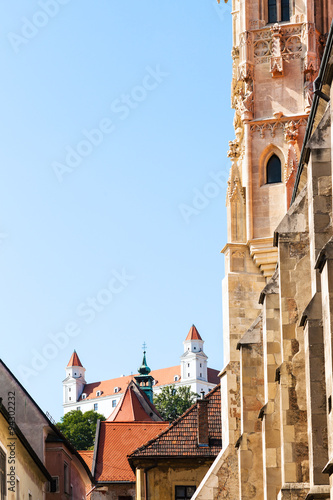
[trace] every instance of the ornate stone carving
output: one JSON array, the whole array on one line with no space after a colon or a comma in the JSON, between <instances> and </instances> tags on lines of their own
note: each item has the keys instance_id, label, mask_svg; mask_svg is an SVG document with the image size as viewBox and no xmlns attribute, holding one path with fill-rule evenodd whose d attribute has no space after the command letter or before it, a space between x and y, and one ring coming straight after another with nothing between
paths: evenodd
<instances>
[{"instance_id":1,"label":"ornate stone carving","mask_svg":"<svg viewBox=\"0 0 333 500\"><path fill-rule=\"evenodd\" d=\"M306 113L310 113L311 108L313 100L313 74L310 72L306 73L305 72L304 93L304 110Z\"/></svg>"},{"instance_id":2,"label":"ornate stone carving","mask_svg":"<svg viewBox=\"0 0 333 500\"><path fill-rule=\"evenodd\" d=\"M300 122L290 121L285 124L285 139L288 145L288 152L287 161L285 165L284 174L284 180L286 185L293 175L295 176L297 169L299 158L299 150L297 140L299 133Z\"/></svg>"},{"instance_id":3,"label":"ornate stone carving","mask_svg":"<svg viewBox=\"0 0 333 500\"><path fill-rule=\"evenodd\" d=\"M281 28L277 23L271 28L272 40L272 54L270 62L270 71L273 77L280 77L284 75L283 68L283 62L281 52L281 39L282 35L281 32Z\"/></svg>"},{"instance_id":4,"label":"ornate stone carving","mask_svg":"<svg viewBox=\"0 0 333 500\"><path fill-rule=\"evenodd\" d=\"M292 130L291 126L294 125L298 127L302 126L306 126L307 120L302 118L294 121L288 121L288 123L284 122L280 119L275 122L265 122L253 125L252 124L250 129L251 133L259 132L261 138L265 138L265 131L270 132L271 137L275 138L276 131L280 129L284 134L287 126L288 126L290 131ZM290 133L292 132L287 132Z\"/></svg>"},{"instance_id":5,"label":"ornate stone carving","mask_svg":"<svg viewBox=\"0 0 333 500\"><path fill-rule=\"evenodd\" d=\"M252 80L253 80L253 65L249 63L243 63L239 65L238 70L238 79L243 81Z\"/></svg>"}]
</instances>

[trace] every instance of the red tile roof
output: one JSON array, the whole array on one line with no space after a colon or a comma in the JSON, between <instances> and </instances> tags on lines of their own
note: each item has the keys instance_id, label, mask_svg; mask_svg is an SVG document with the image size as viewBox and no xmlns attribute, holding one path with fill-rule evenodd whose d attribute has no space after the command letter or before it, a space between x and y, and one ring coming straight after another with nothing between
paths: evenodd
<instances>
[{"instance_id":1,"label":"red tile roof","mask_svg":"<svg viewBox=\"0 0 333 500\"><path fill-rule=\"evenodd\" d=\"M141 390L135 382L131 381L127 387L125 392L121 400L116 407L107 420L108 421L112 421L129 422L138 421L142 422L147 421L162 421L163 419L155 407L149 400L145 393Z\"/></svg>"},{"instance_id":2,"label":"red tile roof","mask_svg":"<svg viewBox=\"0 0 333 500\"><path fill-rule=\"evenodd\" d=\"M199 333L194 325L192 325L186 338L185 341L190 340L202 340L202 339Z\"/></svg>"},{"instance_id":3,"label":"red tile roof","mask_svg":"<svg viewBox=\"0 0 333 500\"><path fill-rule=\"evenodd\" d=\"M68 367L77 366L82 367L82 365L78 356L75 350L74 351L71 357L67 366Z\"/></svg>"},{"instance_id":4,"label":"red tile roof","mask_svg":"<svg viewBox=\"0 0 333 500\"><path fill-rule=\"evenodd\" d=\"M129 383L138 374L134 375L125 376L99 382L89 383L84 386L83 391L86 395L86 399L92 399L96 398L96 391L101 391L103 396L110 396L116 394L114 390L117 386L119 388L119 392L124 393ZM173 376L177 375L180 382L181 378L181 369L179 365L171 367L151 371L150 375L156 380L155 387L173 384L175 381ZM219 383L218 375L219 371L214 369L208 368L208 382L215 384ZM79 399L82 400L82 395Z\"/></svg>"},{"instance_id":5,"label":"red tile roof","mask_svg":"<svg viewBox=\"0 0 333 500\"><path fill-rule=\"evenodd\" d=\"M78 451L78 452L88 466L90 471L91 469L92 471L92 466L94 450L82 450L82 451Z\"/></svg>"},{"instance_id":6,"label":"red tile roof","mask_svg":"<svg viewBox=\"0 0 333 500\"><path fill-rule=\"evenodd\" d=\"M198 413L198 403L196 403L159 435L136 450L128 457L131 459L142 457L168 457L172 456L185 457L198 457L203 456L216 457L221 450L222 446L221 423L221 406L220 385L219 385L208 393L205 398L208 402L207 408L208 414L208 423L209 443L209 447L198 447L197 423Z\"/></svg>"},{"instance_id":7,"label":"red tile roof","mask_svg":"<svg viewBox=\"0 0 333 500\"><path fill-rule=\"evenodd\" d=\"M132 470L127 459L127 455L147 441L160 433L169 426L168 422L135 422L127 423L102 421L99 434L97 460L95 475L95 479L100 482L107 481L131 481L135 482L135 475Z\"/></svg>"}]
</instances>

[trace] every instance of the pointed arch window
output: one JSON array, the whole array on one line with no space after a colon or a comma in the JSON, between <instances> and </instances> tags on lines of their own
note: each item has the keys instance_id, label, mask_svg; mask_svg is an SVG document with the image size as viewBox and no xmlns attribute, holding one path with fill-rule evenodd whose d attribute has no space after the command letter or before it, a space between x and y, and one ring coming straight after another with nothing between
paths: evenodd
<instances>
[{"instance_id":1,"label":"pointed arch window","mask_svg":"<svg viewBox=\"0 0 333 500\"><path fill-rule=\"evenodd\" d=\"M273 154L269 159L266 166L266 182L267 184L280 183L281 181L281 162L277 155Z\"/></svg>"},{"instance_id":2,"label":"pointed arch window","mask_svg":"<svg viewBox=\"0 0 333 500\"><path fill-rule=\"evenodd\" d=\"M290 4L289 0L268 0L268 23L273 23L286 21L290 21Z\"/></svg>"}]
</instances>

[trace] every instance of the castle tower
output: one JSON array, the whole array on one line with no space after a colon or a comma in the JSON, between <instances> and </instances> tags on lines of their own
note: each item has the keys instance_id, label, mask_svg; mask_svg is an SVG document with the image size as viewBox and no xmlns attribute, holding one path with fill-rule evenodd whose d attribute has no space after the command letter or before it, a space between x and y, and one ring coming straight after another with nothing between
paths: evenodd
<instances>
[{"instance_id":1,"label":"castle tower","mask_svg":"<svg viewBox=\"0 0 333 500\"><path fill-rule=\"evenodd\" d=\"M241 476L238 455L250 460L250 456L259 461L263 443L255 442L253 427L258 415L256 407L252 408L251 419L240 421L245 395L241 392L240 381L244 368L240 361L240 345L246 344L241 340L246 332L251 341L261 335L260 324L256 324L261 307L258 302L261 291L274 272L278 256L273 241L274 232L290 204L298 164L313 95L313 83L316 77L333 13L332 1L324 0L232 0L233 46L232 52L233 66L231 93L231 105L235 112L234 117L235 139L229 143L230 173L227 190L227 209L228 239L223 251L225 258L225 276L223 280L223 314L224 368L221 373L222 421L223 449L205 486L195 494L194 499L214 498L203 494L210 481L223 484L223 498L267 498L261 490L240 495L240 485L246 489L246 475ZM259 374L254 365L248 369L253 375L248 377L250 390L254 390Z\"/></svg>"},{"instance_id":2,"label":"castle tower","mask_svg":"<svg viewBox=\"0 0 333 500\"><path fill-rule=\"evenodd\" d=\"M75 349L72 355L66 368L66 377L63 383L63 404L73 404L73 402L77 402L81 395L83 388L86 383L85 378L85 373L86 369L82 365L78 356Z\"/></svg>"},{"instance_id":3,"label":"castle tower","mask_svg":"<svg viewBox=\"0 0 333 500\"><path fill-rule=\"evenodd\" d=\"M192 325L184 342L184 352L181 358L181 376L182 380L187 382L192 380L193 382L198 380L207 381L207 360L208 358L203 351L203 346L204 342L201 337L195 326ZM194 392L198 392L196 388Z\"/></svg>"},{"instance_id":4,"label":"castle tower","mask_svg":"<svg viewBox=\"0 0 333 500\"><path fill-rule=\"evenodd\" d=\"M135 379L141 390L146 394L152 404L153 402L153 383L154 379L153 377L149 375L151 371L147 364L146 357L146 352L144 349L143 355L143 359L142 364L138 369L139 375L135 377Z\"/></svg>"}]
</instances>

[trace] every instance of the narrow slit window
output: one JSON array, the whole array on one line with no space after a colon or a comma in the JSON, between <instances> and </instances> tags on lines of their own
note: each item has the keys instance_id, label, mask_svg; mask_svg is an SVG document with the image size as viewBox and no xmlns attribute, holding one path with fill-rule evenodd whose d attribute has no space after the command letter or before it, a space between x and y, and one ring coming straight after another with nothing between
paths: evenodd
<instances>
[{"instance_id":1,"label":"narrow slit window","mask_svg":"<svg viewBox=\"0 0 333 500\"><path fill-rule=\"evenodd\" d=\"M269 184L276 183L280 183L281 181L281 162L277 155L273 154L269 159L267 163L266 170L266 183Z\"/></svg>"}]
</instances>

